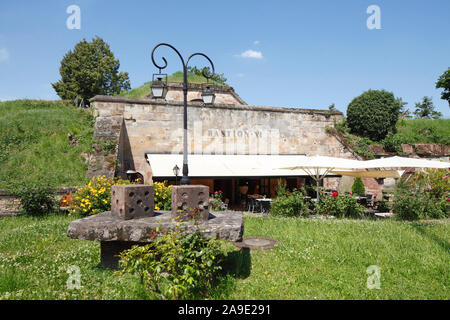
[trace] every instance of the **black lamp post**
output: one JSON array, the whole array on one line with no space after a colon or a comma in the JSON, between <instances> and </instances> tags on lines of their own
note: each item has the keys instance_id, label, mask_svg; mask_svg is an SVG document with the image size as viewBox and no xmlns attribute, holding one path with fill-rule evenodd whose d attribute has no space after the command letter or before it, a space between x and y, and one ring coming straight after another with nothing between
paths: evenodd
<instances>
[{"instance_id":1,"label":"black lamp post","mask_svg":"<svg viewBox=\"0 0 450 320\"><path fill-rule=\"evenodd\" d=\"M179 173L180 168L176 165L175 165L173 169L174 174L176 177L176 181L175 185L177 185L177 180Z\"/></svg>"},{"instance_id":2,"label":"black lamp post","mask_svg":"<svg viewBox=\"0 0 450 320\"><path fill-rule=\"evenodd\" d=\"M154 53L157 48L161 46L166 46L172 49L176 52L180 59L182 63L183 69L183 82L184 104L184 115L183 122L184 126L183 141L183 175L180 181L181 185L189 185L190 181L188 175L188 163L187 136L187 94L188 90L187 79L187 67L189 62L192 57L199 55L205 57L210 63L212 67L212 74L208 75L205 68L202 72L203 76L207 79L211 78L215 72L214 65L209 57L202 53L195 53L189 56L186 63L181 55L177 49L171 45L166 43L160 43L154 47L151 54L151 58L154 65L158 68L160 72L167 67L167 61L164 56L162 59L164 63L162 66L156 63L154 57ZM161 91L161 88L162 78L158 79L161 83L157 83L155 87L155 93L159 94L159 96L153 96L156 98L164 98L164 90ZM207 99L211 96L210 95L202 96L203 97L205 104L210 103L211 99ZM152 93L154 87L152 81Z\"/></svg>"}]
</instances>

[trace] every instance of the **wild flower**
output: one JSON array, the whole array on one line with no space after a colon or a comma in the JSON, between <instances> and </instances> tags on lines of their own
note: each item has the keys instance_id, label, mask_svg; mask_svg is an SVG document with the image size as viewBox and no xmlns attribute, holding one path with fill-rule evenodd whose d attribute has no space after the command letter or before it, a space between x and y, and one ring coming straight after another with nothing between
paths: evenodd
<instances>
[{"instance_id":1,"label":"wild flower","mask_svg":"<svg viewBox=\"0 0 450 320\"><path fill-rule=\"evenodd\" d=\"M124 180L117 178L107 178L104 176L99 177L93 177L86 186L79 188L74 195L72 203L73 208L69 211L69 215L77 214L83 216L93 215L102 212L111 210L111 185L119 185L130 184L129 180Z\"/></svg>"},{"instance_id":2,"label":"wild flower","mask_svg":"<svg viewBox=\"0 0 450 320\"><path fill-rule=\"evenodd\" d=\"M155 182L153 183L154 191L154 200L155 210L171 210L171 201L172 189L172 185L168 185L167 181L162 181L164 182Z\"/></svg>"}]
</instances>

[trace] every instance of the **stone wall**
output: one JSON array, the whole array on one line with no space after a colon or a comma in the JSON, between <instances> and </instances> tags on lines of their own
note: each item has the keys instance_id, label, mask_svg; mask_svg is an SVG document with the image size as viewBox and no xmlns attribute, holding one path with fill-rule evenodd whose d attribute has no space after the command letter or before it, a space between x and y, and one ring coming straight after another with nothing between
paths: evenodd
<instances>
[{"instance_id":1,"label":"stone wall","mask_svg":"<svg viewBox=\"0 0 450 320\"><path fill-rule=\"evenodd\" d=\"M275 154L298 155L320 155L351 158L352 154L341 145L334 136L329 135L326 131L326 126L333 126L334 122L342 119L343 113L321 110L256 106L237 104L222 104L216 103L212 106L206 106L201 102L192 102L188 103L188 124L189 152L199 154ZM96 155L89 167L89 176L103 174L109 176L118 175L123 176L127 170L135 170L143 174L145 181L151 181L151 168L145 158L145 153L182 153L183 119L183 102L149 99L138 99L104 96L96 96L91 101L94 108L96 117L94 138L115 143L115 147L106 150L99 145L95 146Z\"/></svg>"},{"instance_id":2,"label":"stone wall","mask_svg":"<svg viewBox=\"0 0 450 320\"><path fill-rule=\"evenodd\" d=\"M432 144L415 144L411 145L407 144L401 144L400 152L398 153L402 156L409 157L434 158L441 158L450 156L450 145ZM383 157L398 155L395 153L387 152L382 145L370 145L369 147L376 158Z\"/></svg>"}]
</instances>

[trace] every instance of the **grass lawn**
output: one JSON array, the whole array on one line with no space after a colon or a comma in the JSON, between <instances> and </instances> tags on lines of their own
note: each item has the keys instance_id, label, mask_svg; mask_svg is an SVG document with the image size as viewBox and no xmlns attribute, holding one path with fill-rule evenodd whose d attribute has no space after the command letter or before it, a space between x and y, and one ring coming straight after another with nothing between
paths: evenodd
<instances>
[{"instance_id":1,"label":"grass lawn","mask_svg":"<svg viewBox=\"0 0 450 320\"><path fill-rule=\"evenodd\" d=\"M235 254L234 272L224 277L209 298L218 299L450 299L449 219L433 223L410 223L394 221L344 220L324 220L259 217L245 216L245 236L260 236L276 238L279 242L278 248L268 251L254 251ZM99 243L70 239L66 235L67 225L73 218L61 215L50 215L44 218L18 217L0 219L0 299L150 299L155 298L140 286L134 276L116 276L113 271L99 268ZM367 277L366 268L371 265L378 265L381 271L381 289L369 290L366 286ZM69 276L67 270L70 265L77 265L81 272L81 289L67 290L66 283Z\"/></svg>"},{"instance_id":2,"label":"grass lawn","mask_svg":"<svg viewBox=\"0 0 450 320\"><path fill-rule=\"evenodd\" d=\"M89 111L75 108L61 101L18 100L12 101L0 102L0 189L10 189L12 183L20 185L25 182L40 181L45 181L55 186L73 186L82 185L87 182L86 173L87 165L80 153L92 151L93 117ZM70 145L67 134L72 132L79 143L74 146Z\"/></svg>"}]
</instances>

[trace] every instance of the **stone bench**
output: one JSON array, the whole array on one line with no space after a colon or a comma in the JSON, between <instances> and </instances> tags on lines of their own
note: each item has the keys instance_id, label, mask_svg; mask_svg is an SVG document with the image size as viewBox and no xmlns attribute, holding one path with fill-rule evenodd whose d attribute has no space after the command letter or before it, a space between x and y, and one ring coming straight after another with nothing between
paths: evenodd
<instances>
[{"instance_id":1,"label":"stone bench","mask_svg":"<svg viewBox=\"0 0 450 320\"><path fill-rule=\"evenodd\" d=\"M233 242L238 242L242 241L243 229L243 216L241 212L235 212L231 211L210 213L208 220L194 220L178 222L177 221L171 211L154 211L154 215L150 217L137 218L128 220L123 219L113 212L110 211L73 221L69 225L67 233L68 237L76 239L95 241L99 241L101 245L101 266L111 268L117 268L119 259L118 256L119 253L130 248L134 245L143 245L152 241L155 231L174 230L179 222L180 228L188 233L196 232L198 229L205 238L221 239Z\"/></svg>"}]
</instances>

